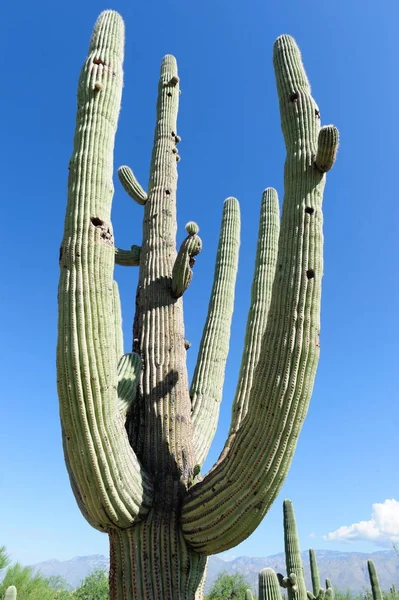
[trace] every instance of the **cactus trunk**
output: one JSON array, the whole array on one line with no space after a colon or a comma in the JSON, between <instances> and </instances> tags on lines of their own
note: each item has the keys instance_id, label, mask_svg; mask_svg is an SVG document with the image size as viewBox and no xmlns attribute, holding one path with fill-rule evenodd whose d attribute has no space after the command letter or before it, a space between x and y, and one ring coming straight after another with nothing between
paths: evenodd
<instances>
[{"instance_id":1,"label":"cactus trunk","mask_svg":"<svg viewBox=\"0 0 399 600\"><path fill-rule=\"evenodd\" d=\"M144 599L165 600L202 600L201 583L206 571L207 557L191 550L183 538L179 521L178 511L157 507L149 512L146 520L127 530L114 529L110 533L110 600L140 600Z\"/></svg>"},{"instance_id":2,"label":"cactus trunk","mask_svg":"<svg viewBox=\"0 0 399 600\"><path fill-rule=\"evenodd\" d=\"M155 132L148 191L139 184L129 166L118 169L121 183L143 212L143 242L126 250L115 247L111 219L113 188L113 151L123 83L124 24L117 12L105 11L98 19L79 81L77 123L69 175L64 235L60 252L59 317L57 368L63 448L71 486L84 518L94 527L109 534L111 551L110 584L111 600L201 600L208 556L233 547L253 532L273 502L287 474L310 399L317 363L322 261L322 197L326 172L335 159L338 134L334 127L322 130L295 41L287 35L276 40L275 65L283 128L287 149L284 210L280 229L277 193L270 187L263 195L255 271L242 366L229 437L217 464L203 477L200 472L216 428L229 343L238 258L240 219L238 200L230 197L224 204L212 293L193 382L190 389L187 372L182 297L192 280L194 263L202 245L195 222L186 224L187 236L177 253L176 197L178 152L177 115L179 100L179 79L175 57L168 55L163 59L159 83ZM124 355L118 287L114 279L114 266L139 267L132 351Z\"/></svg>"}]
</instances>

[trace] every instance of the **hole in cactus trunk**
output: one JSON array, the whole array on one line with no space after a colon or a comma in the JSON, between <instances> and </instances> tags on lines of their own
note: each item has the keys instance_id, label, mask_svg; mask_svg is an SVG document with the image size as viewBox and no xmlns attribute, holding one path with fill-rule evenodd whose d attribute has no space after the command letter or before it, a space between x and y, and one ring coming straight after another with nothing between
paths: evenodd
<instances>
[{"instance_id":1,"label":"hole in cactus trunk","mask_svg":"<svg viewBox=\"0 0 399 600\"><path fill-rule=\"evenodd\" d=\"M306 207L305 209L305 213L312 215L314 212L314 208L310 207Z\"/></svg>"},{"instance_id":2,"label":"hole in cactus trunk","mask_svg":"<svg viewBox=\"0 0 399 600\"><path fill-rule=\"evenodd\" d=\"M170 190L166 189L165 192L166 195L170 195Z\"/></svg>"},{"instance_id":3,"label":"hole in cactus trunk","mask_svg":"<svg viewBox=\"0 0 399 600\"><path fill-rule=\"evenodd\" d=\"M289 99L290 102L294 102L299 99L299 94L298 92L294 92L290 94Z\"/></svg>"},{"instance_id":4,"label":"hole in cactus trunk","mask_svg":"<svg viewBox=\"0 0 399 600\"><path fill-rule=\"evenodd\" d=\"M306 275L308 279L311 279L315 277L315 273L313 269L309 269L306 271Z\"/></svg>"},{"instance_id":5,"label":"hole in cactus trunk","mask_svg":"<svg viewBox=\"0 0 399 600\"><path fill-rule=\"evenodd\" d=\"M104 222L100 219L97 217L91 217L91 223L96 227L102 227L104 224Z\"/></svg>"}]
</instances>

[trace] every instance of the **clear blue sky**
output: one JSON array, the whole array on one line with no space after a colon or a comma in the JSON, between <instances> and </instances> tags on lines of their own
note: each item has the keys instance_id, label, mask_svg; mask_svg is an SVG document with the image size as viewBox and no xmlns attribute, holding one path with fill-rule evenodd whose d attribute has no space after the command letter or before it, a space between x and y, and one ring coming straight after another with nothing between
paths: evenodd
<instances>
[{"instance_id":1,"label":"clear blue sky","mask_svg":"<svg viewBox=\"0 0 399 600\"><path fill-rule=\"evenodd\" d=\"M71 493L62 454L56 387L55 362L58 257L66 199L67 169L74 131L77 80L96 17L104 8L114 8L124 16L127 31L124 93L116 146L115 167L128 162L145 185L148 177L159 66L163 54L174 53L178 59L182 90L178 132L181 136L178 192L179 244L184 235L183 225L192 218L200 224L203 250L196 263L194 279L184 299L187 336L191 343L188 369L193 370L210 291L223 199L232 194L240 200L242 215L242 240L234 322L219 429L206 467L216 459L226 436L240 360L253 268L261 193L266 186L276 187L282 200L284 151L271 57L274 39L281 33L291 33L299 44L324 124L336 123L342 136L337 164L328 177L325 196L325 271L323 286L321 356L313 398L289 475L277 500L256 533L228 555L264 556L283 550L282 501L286 496L294 501L303 550L309 547L369 551L399 534L399 504L384 501L399 498L398 467L399 436L398 379L398 155L399 53L397 48L399 9L397 0L336 1L296 0L265 1L205 0L196 3L173 0L115 1L112 6L95 1L44 2L3 2L0 9L1 87L1 117L2 273L1 312L2 317L0 443L0 545L5 544L14 559L26 563L108 552L107 537L91 529L80 514ZM141 212L115 181L113 221L118 246L140 245ZM115 272L122 294L126 351L130 348L137 271L118 267ZM330 542L322 537L361 521L371 521L364 527L352 527L353 542L344 542L351 532L341 531Z\"/></svg>"}]
</instances>

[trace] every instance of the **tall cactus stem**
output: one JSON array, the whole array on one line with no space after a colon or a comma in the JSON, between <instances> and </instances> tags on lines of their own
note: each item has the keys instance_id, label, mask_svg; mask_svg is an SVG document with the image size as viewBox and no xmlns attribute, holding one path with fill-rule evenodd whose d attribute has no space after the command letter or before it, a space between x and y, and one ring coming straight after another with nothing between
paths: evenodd
<instances>
[{"instance_id":1,"label":"tall cactus stem","mask_svg":"<svg viewBox=\"0 0 399 600\"><path fill-rule=\"evenodd\" d=\"M289 500L284 500L283 504L284 536L286 565L289 583L287 590L289 600L307 600L307 594L304 576L304 572L301 555L297 530L292 502Z\"/></svg>"},{"instance_id":2,"label":"tall cactus stem","mask_svg":"<svg viewBox=\"0 0 399 600\"><path fill-rule=\"evenodd\" d=\"M317 561L315 550L312 547L309 551L310 569L311 574L312 590L315 597L317 597L319 593L320 589L320 580Z\"/></svg>"},{"instance_id":3,"label":"tall cactus stem","mask_svg":"<svg viewBox=\"0 0 399 600\"><path fill-rule=\"evenodd\" d=\"M368 568L369 575L373 600L383 600L383 595L382 591L380 587L378 576L373 560L368 560L367 564Z\"/></svg>"}]
</instances>

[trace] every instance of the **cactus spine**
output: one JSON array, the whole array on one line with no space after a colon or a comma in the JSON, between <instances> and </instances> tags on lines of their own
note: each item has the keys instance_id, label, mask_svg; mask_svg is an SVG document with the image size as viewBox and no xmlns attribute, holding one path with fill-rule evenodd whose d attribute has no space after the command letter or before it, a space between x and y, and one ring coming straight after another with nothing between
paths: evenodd
<instances>
[{"instance_id":1,"label":"cactus spine","mask_svg":"<svg viewBox=\"0 0 399 600\"><path fill-rule=\"evenodd\" d=\"M251 308L245 342L249 353L243 360L229 437L218 463L203 477L199 474L216 428L229 341L238 257L240 218L238 201L231 197L224 204L212 293L193 382L188 387L182 297L192 277L193 261L201 246L196 223L190 222L179 253L176 248L176 208L179 81L176 59L168 54L162 61L158 92L156 123L148 193L138 183L129 167L119 171L122 184L143 210L143 241L129 251L115 248L111 221L113 149L122 92L124 31L122 19L114 11L105 11L98 19L79 81L77 123L70 169L64 235L60 251L59 330L57 349L57 370L64 455L74 495L83 515L93 527L108 533L110 540L110 593L112 600L201 600L207 556L235 546L253 532L273 502L287 474L310 399L319 353L318 335L322 270L322 198L327 167L333 164L338 136L320 134L319 117L295 42L289 35L278 38L274 47L274 60L286 150L284 209L279 233L277 193L270 189L263 196ZM140 266L133 331L133 351L123 356L119 293L113 278L114 265Z\"/></svg>"}]
</instances>

